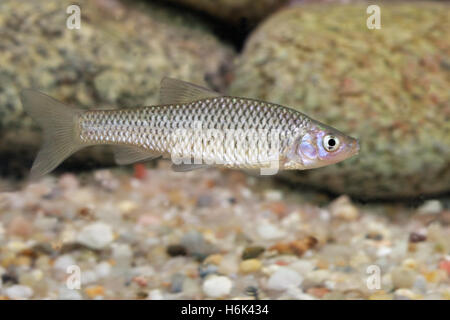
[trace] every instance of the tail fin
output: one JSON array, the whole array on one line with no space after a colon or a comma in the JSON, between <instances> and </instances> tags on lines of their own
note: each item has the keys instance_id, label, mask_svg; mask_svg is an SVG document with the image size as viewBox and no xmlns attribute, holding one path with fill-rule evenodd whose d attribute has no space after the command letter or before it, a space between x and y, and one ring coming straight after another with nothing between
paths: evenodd
<instances>
[{"instance_id":1,"label":"tail fin","mask_svg":"<svg viewBox=\"0 0 450 320\"><path fill-rule=\"evenodd\" d=\"M76 120L83 110L69 107L46 95L37 91L26 89L21 92L21 98L24 110L40 125L43 130L44 136L43 144L33 164L31 171L31 179L36 179L50 172L64 160L72 154L83 147L83 146L76 133Z\"/></svg>"}]
</instances>

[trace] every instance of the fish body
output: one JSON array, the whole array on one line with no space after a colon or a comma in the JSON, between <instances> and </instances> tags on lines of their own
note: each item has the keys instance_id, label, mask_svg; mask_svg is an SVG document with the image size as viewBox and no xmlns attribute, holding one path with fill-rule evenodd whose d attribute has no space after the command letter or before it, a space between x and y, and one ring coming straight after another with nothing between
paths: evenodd
<instances>
[{"instance_id":1,"label":"fish body","mask_svg":"<svg viewBox=\"0 0 450 320\"><path fill-rule=\"evenodd\" d=\"M231 168L256 169L276 168L275 173L279 170L296 169L300 170L320 167L341 161L357 153L359 149L358 141L291 108L254 99L224 96L205 88L175 79L166 78L162 80L161 93L161 105L113 110L94 110L84 111L65 106L45 95L38 92L27 90L22 93L22 99L25 110L44 127L44 145L32 167L32 175L39 176L49 172L72 153L86 146L106 144L113 146L117 164L125 164L152 159L159 157L171 158L177 171L186 171L206 166L215 165Z\"/></svg>"}]
</instances>

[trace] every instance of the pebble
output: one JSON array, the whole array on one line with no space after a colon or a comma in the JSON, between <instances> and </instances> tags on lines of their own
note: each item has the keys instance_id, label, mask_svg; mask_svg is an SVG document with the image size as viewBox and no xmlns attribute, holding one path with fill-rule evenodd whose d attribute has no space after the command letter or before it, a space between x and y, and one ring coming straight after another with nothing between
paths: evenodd
<instances>
[{"instance_id":1,"label":"pebble","mask_svg":"<svg viewBox=\"0 0 450 320\"><path fill-rule=\"evenodd\" d=\"M133 255L133 253L129 245L127 244L119 243L115 243L111 245L112 249L112 258L114 259L115 263L115 264L114 268L119 271L124 271L124 270L129 268L130 266Z\"/></svg>"},{"instance_id":2,"label":"pebble","mask_svg":"<svg viewBox=\"0 0 450 320\"><path fill-rule=\"evenodd\" d=\"M329 208L331 215L336 218L345 220L350 221L356 220L359 216L359 211L357 207L352 204L350 199L348 196L344 195L339 197L330 203Z\"/></svg>"},{"instance_id":3,"label":"pebble","mask_svg":"<svg viewBox=\"0 0 450 320\"><path fill-rule=\"evenodd\" d=\"M391 274L393 286L396 288L411 288L414 284L414 282L416 278L416 272L408 268L401 267L397 267L392 270Z\"/></svg>"},{"instance_id":4,"label":"pebble","mask_svg":"<svg viewBox=\"0 0 450 320\"><path fill-rule=\"evenodd\" d=\"M168 246L166 251L168 255L172 257L179 256L185 256L187 253L187 248L182 245L177 244L173 244Z\"/></svg>"},{"instance_id":5,"label":"pebble","mask_svg":"<svg viewBox=\"0 0 450 320\"><path fill-rule=\"evenodd\" d=\"M108 277L111 273L111 265L107 262L106 261L99 263L95 268L95 272L99 278L104 278Z\"/></svg>"},{"instance_id":6,"label":"pebble","mask_svg":"<svg viewBox=\"0 0 450 320\"><path fill-rule=\"evenodd\" d=\"M8 298L13 299L28 299L32 297L33 293L33 289L27 286L21 285L14 285L10 287L5 289L4 288L4 292Z\"/></svg>"},{"instance_id":7,"label":"pebble","mask_svg":"<svg viewBox=\"0 0 450 320\"><path fill-rule=\"evenodd\" d=\"M264 190L264 198L269 201L281 201L283 198L283 192L279 190L274 189Z\"/></svg>"},{"instance_id":8,"label":"pebble","mask_svg":"<svg viewBox=\"0 0 450 320\"><path fill-rule=\"evenodd\" d=\"M161 290L157 289L153 289L155 290L151 290L148 295L148 299L153 300L163 300L164 298L163 294L162 294Z\"/></svg>"},{"instance_id":9,"label":"pebble","mask_svg":"<svg viewBox=\"0 0 450 320\"><path fill-rule=\"evenodd\" d=\"M409 242L415 243L420 242L426 241L427 238L426 235L420 234L422 233L412 232L409 237Z\"/></svg>"},{"instance_id":10,"label":"pebble","mask_svg":"<svg viewBox=\"0 0 450 320\"><path fill-rule=\"evenodd\" d=\"M408 289L397 289L394 293L394 298L397 300L415 300L421 298L421 295L419 295Z\"/></svg>"},{"instance_id":11,"label":"pebble","mask_svg":"<svg viewBox=\"0 0 450 320\"><path fill-rule=\"evenodd\" d=\"M9 234L22 237L25 238L30 236L32 232L32 225L29 219L25 219L25 218L21 216L17 216L12 219L8 226L7 230Z\"/></svg>"},{"instance_id":12,"label":"pebble","mask_svg":"<svg viewBox=\"0 0 450 320\"><path fill-rule=\"evenodd\" d=\"M84 245L89 248L94 249L102 249L109 245L114 239L113 232L111 226L101 222L95 222L97 223L90 224L84 227L80 231L77 236L77 242Z\"/></svg>"},{"instance_id":13,"label":"pebble","mask_svg":"<svg viewBox=\"0 0 450 320\"><path fill-rule=\"evenodd\" d=\"M186 277L182 274L181 273L177 273L172 276L171 281L170 292L173 293L178 293L183 291L183 284Z\"/></svg>"},{"instance_id":14,"label":"pebble","mask_svg":"<svg viewBox=\"0 0 450 320\"><path fill-rule=\"evenodd\" d=\"M260 260L256 259L248 259L246 260L245 260L240 263L239 270L243 273L251 273L259 271L262 267L262 264Z\"/></svg>"},{"instance_id":15,"label":"pebble","mask_svg":"<svg viewBox=\"0 0 450 320\"><path fill-rule=\"evenodd\" d=\"M215 253L216 249L211 243L207 242L202 234L196 231L190 231L184 235L181 239L180 244L186 248L188 254L200 260L202 260L207 256L211 254Z\"/></svg>"},{"instance_id":16,"label":"pebble","mask_svg":"<svg viewBox=\"0 0 450 320\"><path fill-rule=\"evenodd\" d=\"M67 254L66 255L62 255L60 256L54 261L53 266L54 269L64 271L62 272L66 272L68 267L72 265L75 265L76 263L73 257Z\"/></svg>"},{"instance_id":17,"label":"pebble","mask_svg":"<svg viewBox=\"0 0 450 320\"><path fill-rule=\"evenodd\" d=\"M205 264L209 264L220 265L221 261L223 260L223 256L219 254L212 254L207 257L204 262Z\"/></svg>"},{"instance_id":18,"label":"pebble","mask_svg":"<svg viewBox=\"0 0 450 320\"><path fill-rule=\"evenodd\" d=\"M82 298L82 296L78 290L73 289L69 289L65 287L63 287L59 289L58 295L58 299L63 300L81 300Z\"/></svg>"},{"instance_id":19,"label":"pebble","mask_svg":"<svg viewBox=\"0 0 450 320\"><path fill-rule=\"evenodd\" d=\"M207 297L216 298L221 298L229 295L231 291L232 287L232 281L228 277L224 276L220 276L212 275L205 280L203 284L202 289L204 293Z\"/></svg>"},{"instance_id":20,"label":"pebble","mask_svg":"<svg viewBox=\"0 0 450 320\"><path fill-rule=\"evenodd\" d=\"M105 295L105 291L103 286L97 285L93 285L95 286L91 286L85 289L84 290L85 294L90 298L93 299L98 297L102 297Z\"/></svg>"},{"instance_id":21,"label":"pebble","mask_svg":"<svg viewBox=\"0 0 450 320\"><path fill-rule=\"evenodd\" d=\"M246 247L243 252L242 254L242 258L243 260L256 258L260 256L265 250L265 248L261 246L252 246L250 247Z\"/></svg>"},{"instance_id":22,"label":"pebble","mask_svg":"<svg viewBox=\"0 0 450 320\"><path fill-rule=\"evenodd\" d=\"M443 207L442 203L438 200L426 200L417 210L418 212L422 214L439 214L442 210L443 212Z\"/></svg>"},{"instance_id":23,"label":"pebble","mask_svg":"<svg viewBox=\"0 0 450 320\"><path fill-rule=\"evenodd\" d=\"M301 285L303 278L300 274L293 270L287 267L280 267L271 275L267 283L267 288L271 290L275 290L282 291L286 290L292 286L296 287Z\"/></svg>"},{"instance_id":24,"label":"pebble","mask_svg":"<svg viewBox=\"0 0 450 320\"><path fill-rule=\"evenodd\" d=\"M286 236L286 232L270 222L264 221L258 226L257 231L259 235L262 239L269 240L279 239L284 237Z\"/></svg>"}]
</instances>

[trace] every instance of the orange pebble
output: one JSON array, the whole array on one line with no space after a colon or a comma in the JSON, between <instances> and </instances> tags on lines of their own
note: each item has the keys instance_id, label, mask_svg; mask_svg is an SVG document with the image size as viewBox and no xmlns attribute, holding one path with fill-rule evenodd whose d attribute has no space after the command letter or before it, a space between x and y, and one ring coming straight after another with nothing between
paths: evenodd
<instances>
[{"instance_id":1,"label":"orange pebble","mask_svg":"<svg viewBox=\"0 0 450 320\"><path fill-rule=\"evenodd\" d=\"M98 286L92 286L85 289L84 291L89 298L94 298L98 296L104 296L105 293L104 290L103 286L102 286L96 285Z\"/></svg>"}]
</instances>

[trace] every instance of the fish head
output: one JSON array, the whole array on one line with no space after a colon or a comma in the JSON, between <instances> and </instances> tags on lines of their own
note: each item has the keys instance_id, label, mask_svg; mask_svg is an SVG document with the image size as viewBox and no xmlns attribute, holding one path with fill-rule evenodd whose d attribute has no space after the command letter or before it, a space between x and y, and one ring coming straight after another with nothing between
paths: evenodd
<instances>
[{"instance_id":1,"label":"fish head","mask_svg":"<svg viewBox=\"0 0 450 320\"><path fill-rule=\"evenodd\" d=\"M344 160L358 154L360 148L358 140L324 124L314 121L305 132L295 139L295 141L286 155L287 161L285 167L293 169L308 169L317 168L333 164Z\"/></svg>"}]
</instances>

